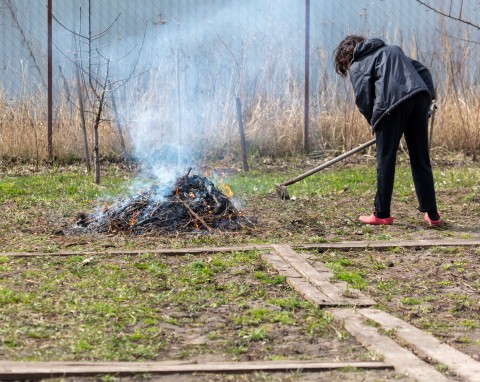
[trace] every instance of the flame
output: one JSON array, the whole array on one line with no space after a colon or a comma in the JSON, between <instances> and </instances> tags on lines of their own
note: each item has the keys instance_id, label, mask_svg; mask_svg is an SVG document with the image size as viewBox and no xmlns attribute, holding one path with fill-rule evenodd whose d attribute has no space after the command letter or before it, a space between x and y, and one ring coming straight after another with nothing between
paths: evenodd
<instances>
[{"instance_id":1,"label":"flame","mask_svg":"<svg viewBox=\"0 0 480 382\"><path fill-rule=\"evenodd\" d=\"M195 228L198 229L199 229L199 226L197 222L195 222Z\"/></svg>"},{"instance_id":2,"label":"flame","mask_svg":"<svg viewBox=\"0 0 480 382\"><path fill-rule=\"evenodd\" d=\"M130 220L130 226L133 226L135 223L137 212L138 211L133 211L132 216Z\"/></svg>"},{"instance_id":3,"label":"flame","mask_svg":"<svg viewBox=\"0 0 480 382\"><path fill-rule=\"evenodd\" d=\"M222 182L220 185L221 188L223 193L228 197L233 197L234 195L233 191L231 189L227 184Z\"/></svg>"},{"instance_id":4,"label":"flame","mask_svg":"<svg viewBox=\"0 0 480 382\"><path fill-rule=\"evenodd\" d=\"M178 197L179 193L179 188L177 187L175 191L175 193Z\"/></svg>"}]
</instances>

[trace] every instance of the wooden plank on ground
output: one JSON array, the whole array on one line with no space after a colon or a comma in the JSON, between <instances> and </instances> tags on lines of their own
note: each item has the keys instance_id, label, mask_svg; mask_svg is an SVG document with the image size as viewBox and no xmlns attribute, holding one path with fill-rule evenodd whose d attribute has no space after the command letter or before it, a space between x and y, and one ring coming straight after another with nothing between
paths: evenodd
<instances>
[{"instance_id":1,"label":"wooden plank on ground","mask_svg":"<svg viewBox=\"0 0 480 382\"><path fill-rule=\"evenodd\" d=\"M311 283L325 294L331 301L333 305L340 306L344 305L369 306L376 304L373 300L369 298L359 291L355 291L351 296L345 296L346 283L342 283L332 284L330 281L330 274L325 272L319 272L303 258L298 254L288 245L272 245L273 250L292 266L297 271Z\"/></svg>"},{"instance_id":2,"label":"wooden plank on ground","mask_svg":"<svg viewBox=\"0 0 480 382\"><path fill-rule=\"evenodd\" d=\"M134 256L147 253L152 254L175 255L198 254L233 252L237 252L255 250L271 250L271 245L241 245L239 246L201 247L181 248L164 248L148 249L126 250L115 250L115 249L76 251L63 251L47 253L43 252L0 252L0 256L15 257L55 256L67 256L90 255L132 255Z\"/></svg>"},{"instance_id":3,"label":"wooden plank on ground","mask_svg":"<svg viewBox=\"0 0 480 382\"><path fill-rule=\"evenodd\" d=\"M288 284L301 296L313 304L322 307L331 307L336 305L331 299L315 287L299 273L286 261L276 253L265 253L261 255L264 260L278 271L280 275L285 276Z\"/></svg>"},{"instance_id":4,"label":"wooden plank on ground","mask_svg":"<svg viewBox=\"0 0 480 382\"><path fill-rule=\"evenodd\" d=\"M333 307L338 306L337 302L332 300L309 282L309 281L303 278L297 278L287 277L286 281L297 293L308 301L320 307Z\"/></svg>"},{"instance_id":5,"label":"wooden plank on ground","mask_svg":"<svg viewBox=\"0 0 480 382\"><path fill-rule=\"evenodd\" d=\"M326 362L283 360L284 361L230 362L217 362L199 363L186 361L182 362L76 362L16 362L0 361L0 380L36 379L56 377L89 376L94 376L102 374L114 374L118 376L130 375L143 373L158 374L195 373L247 373L260 371L273 372L280 372L300 370L304 372L314 372L334 370L343 368L374 369L382 370L393 369L393 366L383 362Z\"/></svg>"},{"instance_id":6,"label":"wooden plank on ground","mask_svg":"<svg viewBox=\"0 0 480 382\"><path fill-rule=\"evenodd\" d=\"M434 368L434 367L423 361L408 350L404 348L388 337L380 334L376 328L363 324L364 317L354 309L330 309L329 311L335 319L342 321L345 329L353 335L361 344L369 349L382 355L385 362L393 365L397 371L413 378L420 382L446 382L450 380Z\"/></svg>"},{"instance_id":7,"label":"wooden plank on ground","mask_svg":"<svg viewBox=\"0 0 480 382\"><path fill-rule=\"evenodd\" d=\"M284 261L281 257L274 253L262 253L262 259L278 271L280 275L287 277L299 278L302 277L290 264Z\"/></svg>"},{"instance_id":8,"label":"wooden plank on ground","mask_svg":"<svg viewBox=\"0 0 480 382\"><path fill-rule=\"evenodd\" d=\"M292 245L294 248L305 249L317 249L320 251L325 251L331 249L345 250L373 248L378 249L385 249L397 247L410 248L425 248L443 246L449 247L450 246L480 246L480 239L433 239L431 240L403 240L381 241L355 241L351 242L347 241L339 242L333 242Z\"/></svg>"},{"instance_id":9,"label":"wooden plank on ground","mask_svg":"<svg viewBox=\"0 0 480 382\"><path fill-rule=\"evenodd\" d=\"M110 255L137 255L146 253L170 255L178 255L208 253L230 252L256 250L268 250L273 247L267 244L263 245L255 245L250 245L229 246L213 247L173 248L140 249L136 250L116 250L114 249L77 251L41 252L0 252L0 256L15 257L44 256L69 256L105 254ZM415 248L425 248L441 246L480 246L480 239L437 239L435 240L418 240L396 241L363 241L345 242L297 244L290 244L292 247L300 249L317 249L321 251L332 249L345 250L374 248L377 249L385 249L394 247Z\"/></svg>"},{"instance_id":10,"label":"wooden plank on ground","mask_svg":"<svg viewBox=\"0 0 480 382\"><path fill-rule=\"evenodd\" d=\"M461 377L466 381L473 382L480 382L480 363L467 355L438 340L432 336L414 327L406 322L387 313L376 309L360 309L357 311L365 317L375 321L387 330L394 330L395 336L411 346L422 355L430 358L439 363L447 366L449 370Z\"/></svg>"}]
</instances>

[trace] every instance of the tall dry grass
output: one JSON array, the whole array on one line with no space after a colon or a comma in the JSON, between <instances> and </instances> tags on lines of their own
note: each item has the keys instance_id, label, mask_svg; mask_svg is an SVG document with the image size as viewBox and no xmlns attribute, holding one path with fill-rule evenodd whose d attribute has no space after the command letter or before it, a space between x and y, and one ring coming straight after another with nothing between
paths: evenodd
<instances>
[{"instance_id":1,"label":"tall dry grass","mask_svg":"<svg viewBox=\"0 0 480 382\"><path fill-rule=\"evenodd\" d=\"M22 89L19 95L13 99L6 95L3 89L0 89L0 160L32 163L38 165L48 159L47 115L47 98L46 93L40 85L35 89L29 88L28 97ZM80 118L80 113L77 106L69 101L63 91L57 97L58 101L54 104L53 129L54 158L61 161L79 161L84 157L84 152ZM100 128L101 140L101 151L105 156L114 157L118 156L120 152L119 138L110 120L106 119ZM93 113L86 112L85 117L88 125L93 126ZM92 145L92 132L90 128L87 133L90 148ZM25 86L29 83L25 80L21 82Z\"/></svg>"},{"instance_id":2,"label":"tall dry grass","mask_svg":"<svg viewBox=\"0 0 480 382\"><path fill-rule=\"evenodd\" d=\"M238 153L239 147L235 98L241 97L244 124L250 153L260 156L281 156L301 153L303 138L304 88L302 76L288 66L288 55L276 56L273 49L253 77L248 72L247 62L250 48L247 43L239 52L232 52L231 62L219 64L213 45L205 46L210 65L224 70L201 73L201 79L189 79L186 73L188 61L184 60L181 69L183 76L178 80L171 62L164 62L129 84L116 95L122 118L122 124L132 133L138 125L147 123L149 131L145 140L148 144L161 144L182 143L204 156L221 156ZM434 55L422 56L415 40L404 45L404 50L430 67L437 81L439 107L435 119L432 149L440 151L465 152L475 159L480 148L480 94L478 66L478 46L446 37L435 41ZM311 150L347 150L371 139L371 132L365 120L356 109L354 97L349 81L332 74L330 53L317 49L312 55L311 64L320 69L311 84L310 142ZM0 159L5 160L18 160L39 163L47 159L47 113L45 92L40 86L33 92L25 77L20 96L13 100L0 88ZM61 160L82 160L83 146L79 113L75 99L69 99L63 90L56 97L54 120L54 155ZM109 103L100 128L100 151L105 157L121 157L120 141L116 127L112 120L113 112ZM94 114L87 114L88 140L92 146L91 128ZM132 148L129 138L134 134L125 133L124 137Z\"/></svg>"},{"instance_id":3,"label":"tall dry grass","mask_svg":"<svg viewBox=\"0 0 480 382\"><path fill-rule=\"evenodd\" d=\"M444 80L439 83L440 105L438 123L436 130L436 139L437 145L451 151L466 151L476 161L480 145L480 91L479 82L480 78L479 59L479 45L467 43L471 38L468 33L463 34L463 39L454 39L446 37L449 33L443 25L442 29L443 37L439 46L438 55Z\"/></svg>"}]
</instances>

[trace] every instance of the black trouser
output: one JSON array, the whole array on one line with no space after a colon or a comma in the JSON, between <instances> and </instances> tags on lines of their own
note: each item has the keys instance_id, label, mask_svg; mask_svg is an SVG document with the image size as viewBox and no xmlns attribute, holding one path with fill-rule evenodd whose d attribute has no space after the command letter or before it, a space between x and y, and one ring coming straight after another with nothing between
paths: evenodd
<instances>
[{"instance_id":1,"label":"black trouser","mask_svg":"<svg viewBox=\"0 0 480 382\"><path fill-rule=\"evenodd\" d=\"M412 174L419 205L419 210L424 212L437 210L433 176L429 157L428 140L428 123L429 95L425 93L418 93L402 103L380 122L376 130L377 174L377 191L374 204L377 217L385 218L390 216L390 209L394 183L396 157L401 137L404 135L407 144Z\"/></svg>"}]
</instances>

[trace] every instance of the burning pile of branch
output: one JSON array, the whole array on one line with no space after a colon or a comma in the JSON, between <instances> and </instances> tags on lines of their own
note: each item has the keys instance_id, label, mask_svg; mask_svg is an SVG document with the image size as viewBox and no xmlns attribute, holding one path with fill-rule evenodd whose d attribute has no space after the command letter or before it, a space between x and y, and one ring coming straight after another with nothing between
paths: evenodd
<instances>
[{"instance_id":1,"label":"burning pile of branch","mask_svg":"<svg viewBox=\"0 0 480 382\"><path fill-rule=\"evenodd\" d=\"M140 192L127 199L119 200L99 213L90 215L80 214L77 218L77 225L94 232L106 232L113 233L122 232L136 234L153 233L186 232L199 230L204 231L211 231L215 229L232 231L242 228L252 228L253 225L249 219L236 209L230 199L216 188L207 178L187 173L185 176L178 178L172 190L165 195L158 186L151 186L148 190Z\"/></svg>"}]
</instances>

